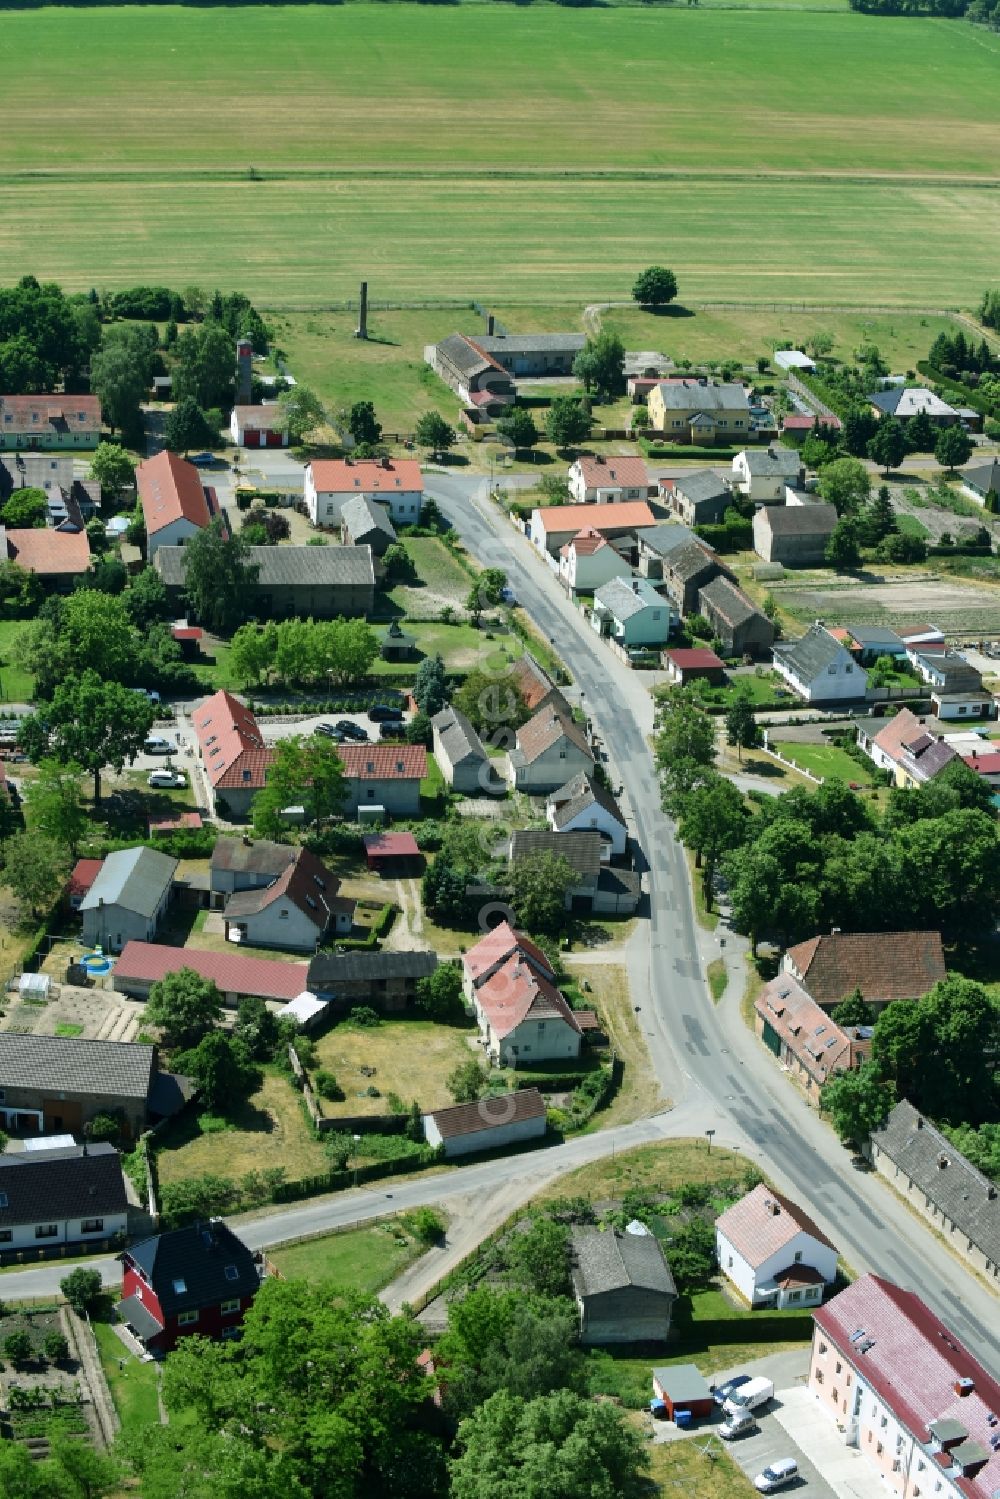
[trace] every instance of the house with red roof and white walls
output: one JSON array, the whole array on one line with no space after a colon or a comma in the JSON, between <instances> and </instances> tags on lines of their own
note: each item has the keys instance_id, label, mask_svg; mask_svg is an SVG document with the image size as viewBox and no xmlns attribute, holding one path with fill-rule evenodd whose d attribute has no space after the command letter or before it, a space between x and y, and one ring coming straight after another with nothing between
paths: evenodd
<instances>
[{"instance_id":1,"label":"house with red roof and white walls","mask_svg":"<svg viewBox=\"0 0 1000 1499\"><path fill-rule=\"evenodd\" d=\"M570 1007L555 984L555 974L540 948L523 934L515 931L508 923L501 923L463 956L464 990L478 1022L482 1044L494 1065L531 1065L535 1062L579 1057L583 1033Z\"/></svg>"},{"instance_id":2,"label":"house with red roof and white walls","mask_svg":"<svg viewBox=\"0 0 1000 1499\"><path fill-rule=\"evenodd\" d=\"M822 1300L825 1288L836 1280L838 1251L831 1241L795 1203L761 1182L716 1219L716 1249L719 1267L750 1306L766 1306L782 1310L792 1306L816 1304Z\"/></svg>"},{"instance_id":3,"label":"house with red roof and white walls","mask_svg":"<svg viewBox=\"0 0 1000 1499\"><path fill-rule=\"evenodd\" d=\"M561 583L570 593L591 592L612 578L630 576L631 568L629 563L609 541L593 528L585 527L559 548L558 570Z\"/></svg>"},{"instance_id":4,"label":"house with red roof and white walls","mask_svg":"<svg viewBox=\"0 0 1000 1499\"><path fill-rule=\"evenodd\" d=\"M317 460L306 466L304 482L304 499L312 525L340 529L344 504L359 495L387 507L394 524L416 524L420 518L424 487L420 464L417 460L388 458L368 460L346 458L341 460Z\"/></svg>"},{"instance_id":5,"label":"house with red roof and white walls","mask_svg":"<svg viewBox=\"0 0 1000 1499\"><path fill-rule=\"evenodd\" d=\"M147 560L151 560L160 546L182 546L211 522L218 509L214 489L203 485L199 469L176 454L166 449L139 464L136 470L136 485L147 534Z\"/></svg>"},{"instance_id":6,"label":"house with red roof and white walls","mask_svg":"<svg viewBox=\"0 0 1000 1499\"><path fill-rule=\"evenodd\" d=\"M192 721L213 800L223 814L236 821L249 816L254 798L265 784L267 771L273 759L273 751L266 745L255 717L249 708L231 693L222 689L206 699L192 712Z\"/></svg>"},{"instance_id":7,"label":"house with red roof and white walls","mask_svg":"<svg viewBox=\"0 0 1000 1499\"><path fill-rule=\"evenodd\" d=\"M864 1275L815 1312L808 1389L818 1407L841 1432L846 1446L857 1449L871 1470L870 1493L918 1499L994 1499L1000 1489L1000 1384L914 1292L905 1290L878 1275Z\"/></svg>"}]
</instances>

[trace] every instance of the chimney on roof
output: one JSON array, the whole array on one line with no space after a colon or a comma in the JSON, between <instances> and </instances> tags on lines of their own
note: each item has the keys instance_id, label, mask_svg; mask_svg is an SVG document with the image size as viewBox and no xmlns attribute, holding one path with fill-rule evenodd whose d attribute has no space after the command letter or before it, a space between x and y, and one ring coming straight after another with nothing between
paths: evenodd
<instances>
[{"instance_id":1,"label":"chimney on roof","mask_svg":"<svg viewBox=\"0 0 1000 1499\"><path fill-rule=\"evenodd\" d=\"M940 1153L937 1158L937 1164L939 1169L946 1169L949 1164L949 1159L946 1154Z\"/></svg>"},{"instance_id":2,"label":"chimney on roof","mask_svg":"<svg viewBox=\"0 0 1000 1499\"><path fill-rule=\"evenodd\" d=\"M632 590L634 594L638 595L640 590L640 580L637 578L632 578L631 581Z\"/></svg>"},{"instance_id":3,"label":"chimney on roof","mask_svg":"<svg viewBox=\"0 0 1000 1499\"><path fill-rule=\"evenodd\" d=\"M236 403L241 406L250 404L252 396L252 344L249 338L241 338L236 343L237 385Z\"/></svg>"},{"instance_id":4,"label":"chimney on roof","mask_svg":"<svg viewBox=\"0 0 1000 1499\"><path fill-rule=\"evenodd\" d=\"M384 457L381 462L382 469L391 470L392 468L392 460L388 457Z\"/></svg>"},{"instance_id":5,"label":"chimney on roof","mask_svg":"<svg viewBox=\"0 0 1000 1499\"><path fill-rule=\"evenodd\" d=\"M359 306L359 322L355 334L356 339L367 340L368 336L367 325L368 297L368 281L362 281L360 285Z\"/></svg>"},{"instance_id":6,"label":"chimney on roof","mask_svg":"<svg viewBox=\"0 0 1000 1499\"><path fill-rule=\"evenodd\" d=\"M487 316L487 334L490 338L494 336L495 328L495 318L494 314L490 313Z\"/></svg>"},{"instance_id":7,"label":"chimney on roof","mask_svg":"<svg viewBox=\"0 0 1000 1499\"><path fill-rule=\"evenodd\" d=\"M840 935L843 930L839 927L832 927L830 935Z\"/></svg>"},{"instance_id":8,"label":"chimney on roof","mask_svg":"<svg viewBox=\"0 0 1000 1499\"><path fill-rule=\"evenodd\" d=\"M767 1212L772 1216L778 1216L780 1213L780 1205L773 1199L767 1198L764 1205Z\"/></svg>"},{"instance_id":9,"label":"chimney on roof","mask_svg":"<svg viewBox=\"0 0 1000 1499\"><path fill-rule=\"evenodd\" d=\"M961 1377L954 1383L954 1390L955 1394L961 1397L965 1397L969 1395L973 1392L975 1387L974 1380L970 1377Z\"/></svg>"}]
</instances>

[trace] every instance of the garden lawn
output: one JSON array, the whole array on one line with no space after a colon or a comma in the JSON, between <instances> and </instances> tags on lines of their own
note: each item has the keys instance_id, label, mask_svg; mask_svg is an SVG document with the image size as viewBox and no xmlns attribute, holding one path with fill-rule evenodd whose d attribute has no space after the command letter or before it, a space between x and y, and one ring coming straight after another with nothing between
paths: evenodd
<instances>
[{"instance_id":1,"label":"garden lawn","mask_svg":"<svg viewBox=\"0 0 1000 1499\"><path fill-rule=\"evenodd\" d=\"M389 1112L388 1095L395 1094L406 1106L415 1098L424 1110L452 1105L453 1101L447 1087L447 1076L473 1054L465 1041L472 1032L423 1020L387 1020L375 1027L361 1027L344 1021L317 1041L317 1065L334 1073L346 1098L341 1102L322 1101L323 1112L329 1117ZM377 1087L380 1097L373 1098L366 1095L367 1087ZM370 1077L361 1073L362 1066L375 1069Z\"/></svg>"},{"instance_id":2,"label":"garden lawn","mask_svg":"<svg viewBox=\"0 0 1000 1499\"><path fill-rule=\"evenodd\" d=\"M650 1063L649 1054L632 1004L626 967L618 964L575 964L569 956L563 959L567 970L579 985L585 981L592 987L580 995L583 1001L596 1007L603 1021L609 1041L625 1065L621 1084L608 1106L597 1113L589 1128L605 1129L658 1113L664 1106L662 1093Z\"/></svg>"},{"instance_id":3,"label":"garden lawn","mask_svg":"<svg viewBox=\"0 0 1000 1499\"><path fill-rule=\"evenodd\" d=\"M749 1499L756 1493L751 1482L731 1456L721 1440L713 1440L706 1455L704 1437L696 1430L691 1439L650 1444L647 1449L650 1462L649 1476L664 1499L673 1499L681 1493L685 1499ZM713 0L700 0L711 5Z\"/></svg>"},{"instance_id":4,"label":"garden lawn","mask_svg":"<svg viewBox=\"0 0 1000 1499\"><path fill-rule=\"evenodd\" d=\"M403 625L407 633L415 637L416 651L414 657L407 661L391 661L378 657L371 668L374 677L415 676L423 657L440 655L448 672L466 673L485 662L496 649L496 643L488 639L485 630L476 630L470 623L458 622L449 624L437 622L423 623L404 620ZM385 635L385 628L378 627L379 636Z\"/></svg>"},{"instance_id":5,"label":"garden lawn","mask_svg":"<svg viewBox=\"0 0 1000 1499\"><path fill-rule=\"evenodd\" d=\"M262 1086L231 1118L234 1127L202 1135L196 1117L187 1114L162 1134L157 1152L157 1169L161 1185L210 1174L236 1180L251 1172L283 1166L288 1180L295 1180L328 1170L330 1164L322 1144L312 1134L300 1096L287 1075L276 1070L265 1071Z\"/></svg>"},{"instance_id":6,"label":"garden lawn","mask_svg":"<svg viewBox=\"0 0 1000 1499\"><path fill-rule=\"evenodd\" d=\"M826 778L838 778L863 785L871 785L871 775L858 761L836 746L818 745L806 743L773 741L773 748L784 756L814 775Z\"/></svg>"},{"instance_id":7,"label":"garden lawn","mask_svg":"<svg viewBox=\"0 0 1000 1499\"><path fill-rule=\"evenodd\" d=\"M720 1290L713 1287L678 1299L674 1306L670 1339L661 1353L636 1357L631 1350L592 1350L588 1355L588 1385L592 1394L619 1395L625 1404L637 1409L651 1398L650 1365L693 1362L706 1377L735 1365L810 1344L813 1324L810 1313L799 1311L775 1312L752 1312L735 1307Z\"/></svg>"},{"instance_id":8,"label":"garden lawn","mask_svg":"<svg viewBox=\"0 0 1000 1499\"><path fill-rule=\"evenodd\" d=\"M912 536L921 539L926 539L929 534L928 528L916 517L904 512L898 511L895 514L897 529L902 535Z\"/></svg>"},{"instance_id":9,"label":"garden lawn","mask_svg":"<svg viewBox=\"0 0 1000 1499\"><path fill-rule=\"evenodd\" d=\"M404 614L419 617L438 614L443 607L449 606L464 614L464 605L471 586L471 578L446 545L437 537L404 536L400 538L412 560L417 574L417 582L397 584L390 590L389 597Z\"/></svg>"},{"instance_id":10,"label":"garden lawn","mask_svg":"<svg viewBox=\"0 0 1000 1499\"><path fill-rule=\"evenodd\" d=\"M0 702L31 702L34 692L34 677L11 663L11 649L14 639L24 622L19 620L0 620Z\"/></svg>"},{"instance_id":11,"label":"garden lawn","mask_svg":"<svg viewBox=\"0 0 1000 1499\"><path fill-rule=\"evenodd\" d=\"M148 283L240 287L257 301L293 310L356 296L359 274L369 276L376 333L379 299L517 302L627 297L635 270L669 251L685 297L765 304L783 299L855 306L878 301L921 306L975 301L990 280L1000 209L992 192L1000 97L995 85L1000 38L948 21L801 10L594 8L382 5L249 7L241 9L169 6L14 11L4 19L5 209L0 231L1 259L77 290ZM345 397L361 389L367 351L347 350L350 316L344 322ZM729 217L738 183L741 253L736 256L717 226ZM877 162L853 153L859 119L879 138ZM609 56L630 81L626 91L601 87ZM94 188L110 179L119 185L93 217ZM921 255L902 259L896 248L920 235ZM55 203L63 233L50 233Z\"/></svg>"},{"instance_id":12,"label":"garden lawn","mask_svg":"<svg viewBox=\"0 0 1000 1499\"><path fill-rule=\"evenodd\" d=\"M92 1324L104 1373L126 1438L139 1436L144 1428L159 1424L158 1391L159 1367L156 1362L143 1362L127 1354L110 1323L110 1307L92 1318Z\"/></svg>"},{"instance_id":13,"label":"garden lawn","mask_svg":"<svg viewBox=\"0 0 1000 1499\"><path fill-rule=\"evenodd\" d=\"M677 1139L655 1145L641 1146L597 1161L561 1176L543 1190L533 1201L541 1203L564 1197L584 1197L597 1203L621 1198L626 1191L633 1190L666 1193L685 1183L701 1183L720 1184L742 1179L747 1170L747 1162L737 1153L718 1146L709 1151L707 1139Z\"/></svg>"},{"instance_id":14,"label":"garden lawn","mask_svg":"<svg viewBox=\"0 0 1000 1499\"><path fill-rule=\"evenodd\" d=\"M313 1282L326 1279L353 1290L373 1294L394 1279L424 1252L425 1247L410 1235L398 1219L320 1237L271 1251L270 1258L285 1279L300 1278Z\"/></svg>"}]
</instances>

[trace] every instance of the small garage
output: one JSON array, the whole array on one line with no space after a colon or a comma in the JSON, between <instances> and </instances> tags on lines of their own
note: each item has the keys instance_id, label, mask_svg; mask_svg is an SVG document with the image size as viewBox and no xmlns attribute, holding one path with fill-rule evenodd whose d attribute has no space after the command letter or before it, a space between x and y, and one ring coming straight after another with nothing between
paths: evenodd
<instances>
[{"instance_id":1,"label":"small garage","mask_svg":"<svg viewBox=\"0 0 1000 1499\"><path fill-rule=\"evenodd\" d=\"M666 1419L676 1420L678 1412L688 1411L692 1419L708 1416L713 1411L714 1399L708 1383L694 1364L677 1364L653 1369L653 1382L654 1401L662 1402Z\"/></svg>"}]
</instances>

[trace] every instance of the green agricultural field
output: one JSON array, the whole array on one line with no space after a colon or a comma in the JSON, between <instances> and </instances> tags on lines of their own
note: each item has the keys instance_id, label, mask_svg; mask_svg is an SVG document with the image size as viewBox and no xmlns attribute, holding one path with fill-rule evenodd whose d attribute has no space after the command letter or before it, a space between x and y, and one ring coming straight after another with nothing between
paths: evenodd
<instances>
[{"instance_id":1,"label":"green agricultural field","mask_svg":"<svg viewBox=\"0 0 1000 1499\"><path fill-rule=\"evenodd\" d=\"M612 298L627 295L635 269L655 259L673 264L690 299L847 305L971 305L994 272L1000 202L995 195L999 37L951 21L866 17L843 10L734 9L383 6L45 9L4 16L4 195L0 255L9 275L28 270L78 288L145 282L230 284L275 307L328 306L354 294L362 274L385 300ZM629 86L607 88L608 67Z\"/></svg>"}]
</instances>

